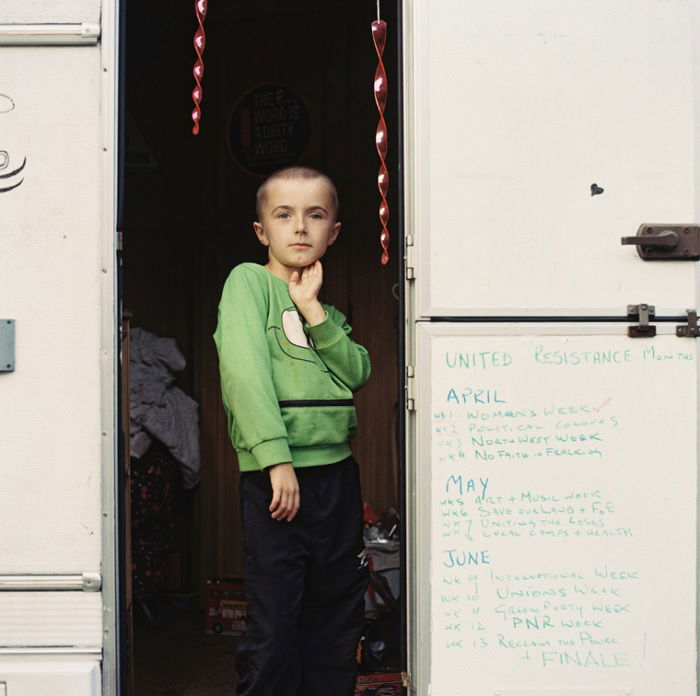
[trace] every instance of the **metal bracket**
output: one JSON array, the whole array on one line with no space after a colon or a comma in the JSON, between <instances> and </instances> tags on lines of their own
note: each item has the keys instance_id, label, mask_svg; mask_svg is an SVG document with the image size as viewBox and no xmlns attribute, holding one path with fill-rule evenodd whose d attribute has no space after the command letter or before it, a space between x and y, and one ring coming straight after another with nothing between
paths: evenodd
<instances>
[{"instance_id":1,"label":"metal bracket","mask_svg":"<svg viewBox=\"0 0 700 696\"><path fill-rule=\"evenodd\" d=\"M14 371L15 361L15 321L11 319L0 319L0 372L10 372Z\"/></svg>"},{"instance_id":2,"label":"metal bracket","mask_svg":"<svg viewBox=\"0 0 700 696\"><path fill-rule=\"evenodd\" d=\"M414 384L415 371L413 365L406 365L406 384L405 388L406 394L406 410L413 413L416 409L415 407Z\"/></svg>"},{"instance_id":3,"label":"metal bracket","mask_svg":"<svg viewBox=\"0 0 700 696\"><path fill-rule=\"evenodd\" d=\"M411 281L415 279L414 249L415 249L413 235L407 235L405 239L405 279Z\"/></svg>"},{"instance_id":4,"label":"metal bracket","mask_svg":"<svg viewBox=\"0 0 700 696\"><path fill-rule=\"evenodd\" d=\"M639 325L628 327L628 336L634 338L654 337L656 334L656 326L648 324L655 316L655 305L640 304L638 305L627 305L627 314L630 319L634 319L639 321Z\"/></svg>"},{"instance_id":5,"label":"metal bracket","mask_svg":"<svg viewBox=\"0 0 700 696\"><path fill-rule=\"evenodd\" d=\"M22 575L16 574L0 575L0 592L11 591L74 591L99 592L102 586L102 578L100 573L92 572L84 572L80 574L30 574Z\"/></svg>"},{"instance_id":6,"label":"metal bracket","mask_svg":"<svg viewBox=\"0 0 700 696\"><path fill-rule=\"evenodd\" d=\"M697 319L698 319L697 310L687 310L688 320L687 324L683 325L676 325L676 336L681 337L698 338L700 335L700 328Z\"/></svg>"},{"instance_id":7,"label":"metal bracket","mask_svg":"<svg viewBox=\"0 0 700 696\"><path fill-rule=\"evenodd\" d=\"M82 590L88 592L96 592L101 590L102 586L102 578L100 573L82 572Z\"/></svg>"},{"instance_id":8,"label":"metal bracket","mask_svg":"<svg viewBox=\"0 0 700 696\"><path fill-rule=\"evenodd\" d=\"M83 45L96 45L100 37L101 31L100 24L87 23L75 24L0 24L0 46L18 46Z\"/></svg>"}]
</instances>

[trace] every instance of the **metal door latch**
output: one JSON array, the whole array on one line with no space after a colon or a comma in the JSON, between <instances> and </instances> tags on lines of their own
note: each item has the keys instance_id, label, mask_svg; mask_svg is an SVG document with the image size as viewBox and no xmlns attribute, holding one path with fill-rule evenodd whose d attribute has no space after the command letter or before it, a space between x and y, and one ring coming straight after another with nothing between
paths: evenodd
<instances>
[{"instance_id":1,"label":"metal door latch","mask_svg":"<svg viewBox=\"0 0 700 696\"><path fill-rule=\"evenodd\" d=\"M697 321L698 318L696 310L687 310L688 320L687 324L683 325L676 325L676 335L679 337L684 337L697 338L700 334L700 328Z\"/></svg>"},{"instance_id":2,"label":"metal door latch","mask_svg":"<svg viewBox=\"0 0 700 696\"><path fill-rule=\"evenodd\" d=\"M649 321L653 319L655 315L655 305L640 304L638 305L627 305L627 314L630 319L639 320L638 326L628 326L628 336L633 338L654 337L656 334L656 325L649 325Z\"/></svg>"},{"instance_id":3,"label":"metal door latch","mask_svg":"<svg viewBox=\"0 0 700 696\"><path fill-rule=\"evenodd\" d=\"M700 226L694 225L641 224L635 237L621 237L621 244L626 245L636 245L640 257L644 260L700 260Z\"/></svg>"}]
</instances>

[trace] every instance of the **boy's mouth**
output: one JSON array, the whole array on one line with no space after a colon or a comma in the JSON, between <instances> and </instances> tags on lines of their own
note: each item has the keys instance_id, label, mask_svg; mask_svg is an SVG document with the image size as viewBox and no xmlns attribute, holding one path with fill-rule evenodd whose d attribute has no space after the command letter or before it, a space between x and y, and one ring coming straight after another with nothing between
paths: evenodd
<instances>
[{"instance_id":1,"label":"boy's mouth","mask_svg":"<svg viewBox=\"0 0 700 696\"><path fill-rule=\"evenodd\" d=\"M295 243L289 246L291 246L294 248L310 248L311 246L310 244L302 243Z\"/></svg>"}]
</instances>

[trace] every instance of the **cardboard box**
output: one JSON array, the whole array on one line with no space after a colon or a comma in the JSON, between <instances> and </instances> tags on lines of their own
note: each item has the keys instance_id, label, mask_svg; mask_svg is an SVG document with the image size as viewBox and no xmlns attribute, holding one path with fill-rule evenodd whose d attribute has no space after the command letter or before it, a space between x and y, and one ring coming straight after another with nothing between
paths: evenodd
<instances>
[{"instance_id":1,"label":"cardboard box","mask_svg":"<svg viewBox=\"0 0 700 696\"><path fill-rule=\"evenodd\" d=\"M208 634L214 634L240 636L245 630L246 606L243 579L239 577L208 580L205 586L205 629Z\"/></svg>"},{"instance_id":2,"label":"cardboard box","mask_svg":"<svg viewBox=\"0 0 700 696\"><path fill-rule=\"evenodd\" d=\"M371 674L361 674L357 676L355 692L355 696L400 696L402 687L402 679L400 673L373 673Z\"/></svg>"}]
</instances>

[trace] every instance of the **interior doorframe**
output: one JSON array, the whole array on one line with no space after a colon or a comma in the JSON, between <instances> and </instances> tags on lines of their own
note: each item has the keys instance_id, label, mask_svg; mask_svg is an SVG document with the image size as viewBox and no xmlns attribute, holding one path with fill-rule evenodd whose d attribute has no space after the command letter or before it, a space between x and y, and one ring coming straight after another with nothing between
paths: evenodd
<instances>
[{"instance_id":1,"label":"interior doorframe","mask_svg":"<svg viewBox=\"0 0 700 696\"><path fill-rule=\"evenodd\" d=\"M412 306L408 293L406 246L406 220L405 195L408 173L405 168L406 126L405 91L406 62L405 49L406 44L404 16L405 0L396 0L397 27L395 32L397 57L396 64L397 74L395 78L397 99L395 138L397 150L396 193L397 223L396 228L397 250L399 262L397 267L398 313L397 381L399 412L397 437L399 462L399 496L401 527L400 554L400 605L401 617L400 636L401 640L400 653L403 687L410 694L415 694L412 657L414 653L412 624L411 599L409 594L411 573L408 565L411 561L410 542L413 538L413 509L410 496L413 489L409 481L409 438L412 431L412 416L408 410L407 355L410 351L407 342L413 338L407 327L411 326Z\"/></svg>"},{"instance_id":2,"label":"interior doorframe","mask_svg":"<svg viewBox=\"0 0 700 696\"><path fill-rule=\"evenodd\" d=\"M101 348L100 352L101 372L101 504L102 644L102 696L115 696L121 694L121 634L120 617L121 575L118 495L119 447L120 350L119 341L120 309L118 283L118 215L120 195L119 176L122 157L119 134L121 126L120 57L119 47L121 36L120 16L123 0L102 0L101 13L101 63L100 67L101 89L101 151L97 153L101 160L101 253Z\"/></svg>"},{"instance_id":3,"label":"interior doorframe","mask_svg":"<svg viewBox=\"0 0 700 696\"><path fill-rule=\"evenodd\" d=\"M413 85L417 68L413 60L416 37L413 0L401 0L399 10L400 22L399 33L400 49L399 62L400 78L399 87L400 157L400 245L402 262L400 266L401 309L402 323L400 330L401 401L403 414L402 443L402 494L404 529L402 540L402 586L404 626L403 638L404 684L408 694L428 693L419 689L428 685L421 681L429 671L429 656L417 646L421 632L428 625L426 621L429 617L421 607L419 599L422 590L417 572L421 530L417 516L416 486L417 482L416 413L408 410L409 398L413 398L413 377L416 361L416 310L415 281L408 269L413 266L413 241L418 215L416 200L416 146L417 132Z\"/></svg>"}]
</instances>

